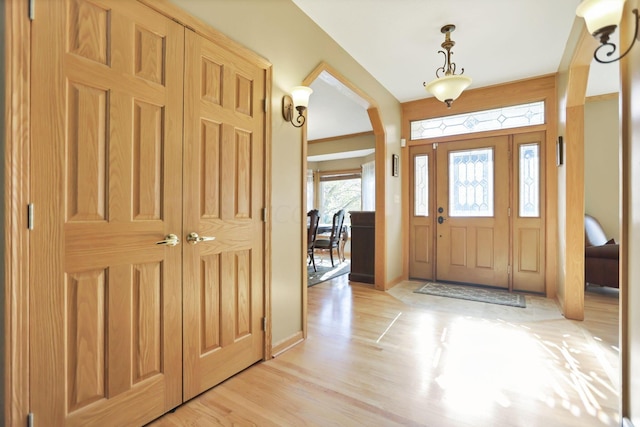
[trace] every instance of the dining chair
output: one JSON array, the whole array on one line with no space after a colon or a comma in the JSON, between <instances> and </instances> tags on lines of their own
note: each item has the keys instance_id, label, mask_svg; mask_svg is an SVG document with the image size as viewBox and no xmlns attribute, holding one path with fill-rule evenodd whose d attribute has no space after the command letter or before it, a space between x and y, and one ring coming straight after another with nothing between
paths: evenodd
<instances>
[{"instance_id":1,"label":"dining chair","mask_svg":"<svg viewBox=\"0 0 640 427\"><path fill-rule=\"evenodd\" d=\"M328 239L316 239L314 246L314 249L329 250L332 268L334 266L333 249L336 249L338 256L338 261L341 261L339 244L340 244L345 212L342 208L334 214L333 217L331 233Z\"/></svg>"},{"instance_id":2,"label":"dining chair","mask_svg":"<svg viewBox=\"0 0 640 427\"><path fill-rule=\"evenodd\" d=\"M311 209L307 214L308 218L307 250L307 254L309 258L309 264L313 265L314 272L317 271L315 263L314 254L314 247L316 240L317 232L320 219L319 211L316 209Z\"/></svg>"}]
</instances>

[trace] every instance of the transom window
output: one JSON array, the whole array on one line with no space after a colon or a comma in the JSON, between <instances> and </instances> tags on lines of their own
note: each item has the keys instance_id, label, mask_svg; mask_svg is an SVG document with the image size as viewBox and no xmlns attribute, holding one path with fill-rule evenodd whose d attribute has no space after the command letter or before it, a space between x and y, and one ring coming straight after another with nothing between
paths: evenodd
<instances>
[{"instance_id":1,"label":"transom window","mask_svg":"<svg viewBox=\"0 0 640 427\"><path fill-rule=\"evenodd\" d=\"M513 128L544 124L545 120L545 105L544 101L530 103L455 115L414 121L411 122L411 139L416 140L446 136L466 134L478 132Z\"/></svg>"}]
</instances>

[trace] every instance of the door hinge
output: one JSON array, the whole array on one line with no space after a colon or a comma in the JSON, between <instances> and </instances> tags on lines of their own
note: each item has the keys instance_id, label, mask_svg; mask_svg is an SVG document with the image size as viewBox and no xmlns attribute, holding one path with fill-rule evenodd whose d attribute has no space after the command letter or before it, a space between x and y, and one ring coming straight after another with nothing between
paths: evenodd
<instances>
[{"instance_id":1,"label":"door hinge","mask_svg":"<svg viewBox=\"0 0 640 427\"><path fill-rule=\"evenodd\" d=\"M266 331L267 329L267 319L268 318L264 317L262 319L262 331Z\"/></svg>"},{"instance_id":2,"label":"door hinge","mask_svg":"<svg viewBox=\"0 0 640 427\"><path fill-rule=\"evenodd\" d=\"M437 149L438 145L438 143L433 143L432 147L433 149Z\"/></svg>"},{"instance_id":3,"label":"door hinge","mask_svg":"<svg viewBox=\"0 0 640 427\"><path fill-rule=\"evenodd\" d=\"M267 209L266 207L262 209L262 221L266 223L267 221L267 216L268 214Z\"/></svg>"},{"instance_id":4,"label":"door hinge","mask_svg":"<svg viewBox=\"0 0 640 427\"><path fill-rule=\"evenodd\" d=\"M32 22L35 18L35 0L29 0L29 18Z\"/></svg>"},{"instance_id":5,"label":"door hinge","mask_svg":"<svg viewBox=\"0 0 640 427\"><path fill-rule=\"evenodd\" d=\"M29 203L27 207L27 226L28 230L33 230L34 228L34 207L33 203Z\"/></svg>"},{"instance_id":6,"label":"door hinge","mask_svg":"<svg viewBox=\"0 0 640 427\"><path fill-rule=\"evenodd\" d=\"M34 427L34 414L30 412L27 416L27 427Z\"/></svg>"},{"instance_id":7,"label":"door hinge","mask_svg":"<svg viewBox=\"0 0 640 427\"><path fill-rule=\"evenodd\" d=\"M268 107L267 99L264 99L263 102L263 109L266 114Z\"/></svg>"}]
</instances>

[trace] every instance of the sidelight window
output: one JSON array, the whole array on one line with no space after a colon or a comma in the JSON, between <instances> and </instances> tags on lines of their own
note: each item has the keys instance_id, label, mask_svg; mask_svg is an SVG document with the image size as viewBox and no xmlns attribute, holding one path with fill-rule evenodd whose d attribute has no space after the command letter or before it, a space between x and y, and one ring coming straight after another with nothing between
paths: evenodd
<instances>
[{"instance_id":1,"label":"sidelight window","mask_svg":"<svg viewBox=\"0 0 640 427\"><path fill-rule=\"evenodd\" d=\"M429 174L428 163L429 155L418 155L414 157L414 216L429 216Z\"/></svg>"},{"instance_id":2,"label":"sidelight window","mask_svg":"<svg viewBox=\"0 0 640 427\"><path fill-rule=\"evenodd\" d=\"M519 146L519 217L540 217L540 145L536 143L533 144L523 144Z\"/></svg>"}]
</instances>

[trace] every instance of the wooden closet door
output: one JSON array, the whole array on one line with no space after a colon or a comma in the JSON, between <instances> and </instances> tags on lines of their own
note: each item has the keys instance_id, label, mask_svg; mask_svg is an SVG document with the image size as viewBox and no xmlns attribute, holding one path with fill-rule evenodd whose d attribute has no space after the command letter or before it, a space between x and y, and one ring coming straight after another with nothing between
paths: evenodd
<instances>
[{"instance_id":1,"label":"wooden closet door","mask_svg":"<svg viewBox=\"0 0 640 427\"><path fill-rule=\"evenodd\" d=\"M264 265L265 227L262 217L264 205L264 128L265 70L190 31L186 31L185 74L184 161L184 234L196 233L201 238L215 238L215 240L195 241L184 245L184 397L186 401L263 358L265 334L262 327L264 312Z\"/></svg>"},{"instance_id":2,"label":"wooden closet door","mask_svg":"<svg viewBox=\"0 0 640 427\"><path fill-rule=\"evenodd\" d=\"M107 0L39 1L37 19L33 22L32 73L32 146L31 180L35 217L30 243L30 378L31 408L38 426L111 426L142 425L182 403L182 326L181 247L155 244L170 234L180 234L182 222L182 108L184 27L133 1Z\"/></svg>"}]
</instances>

